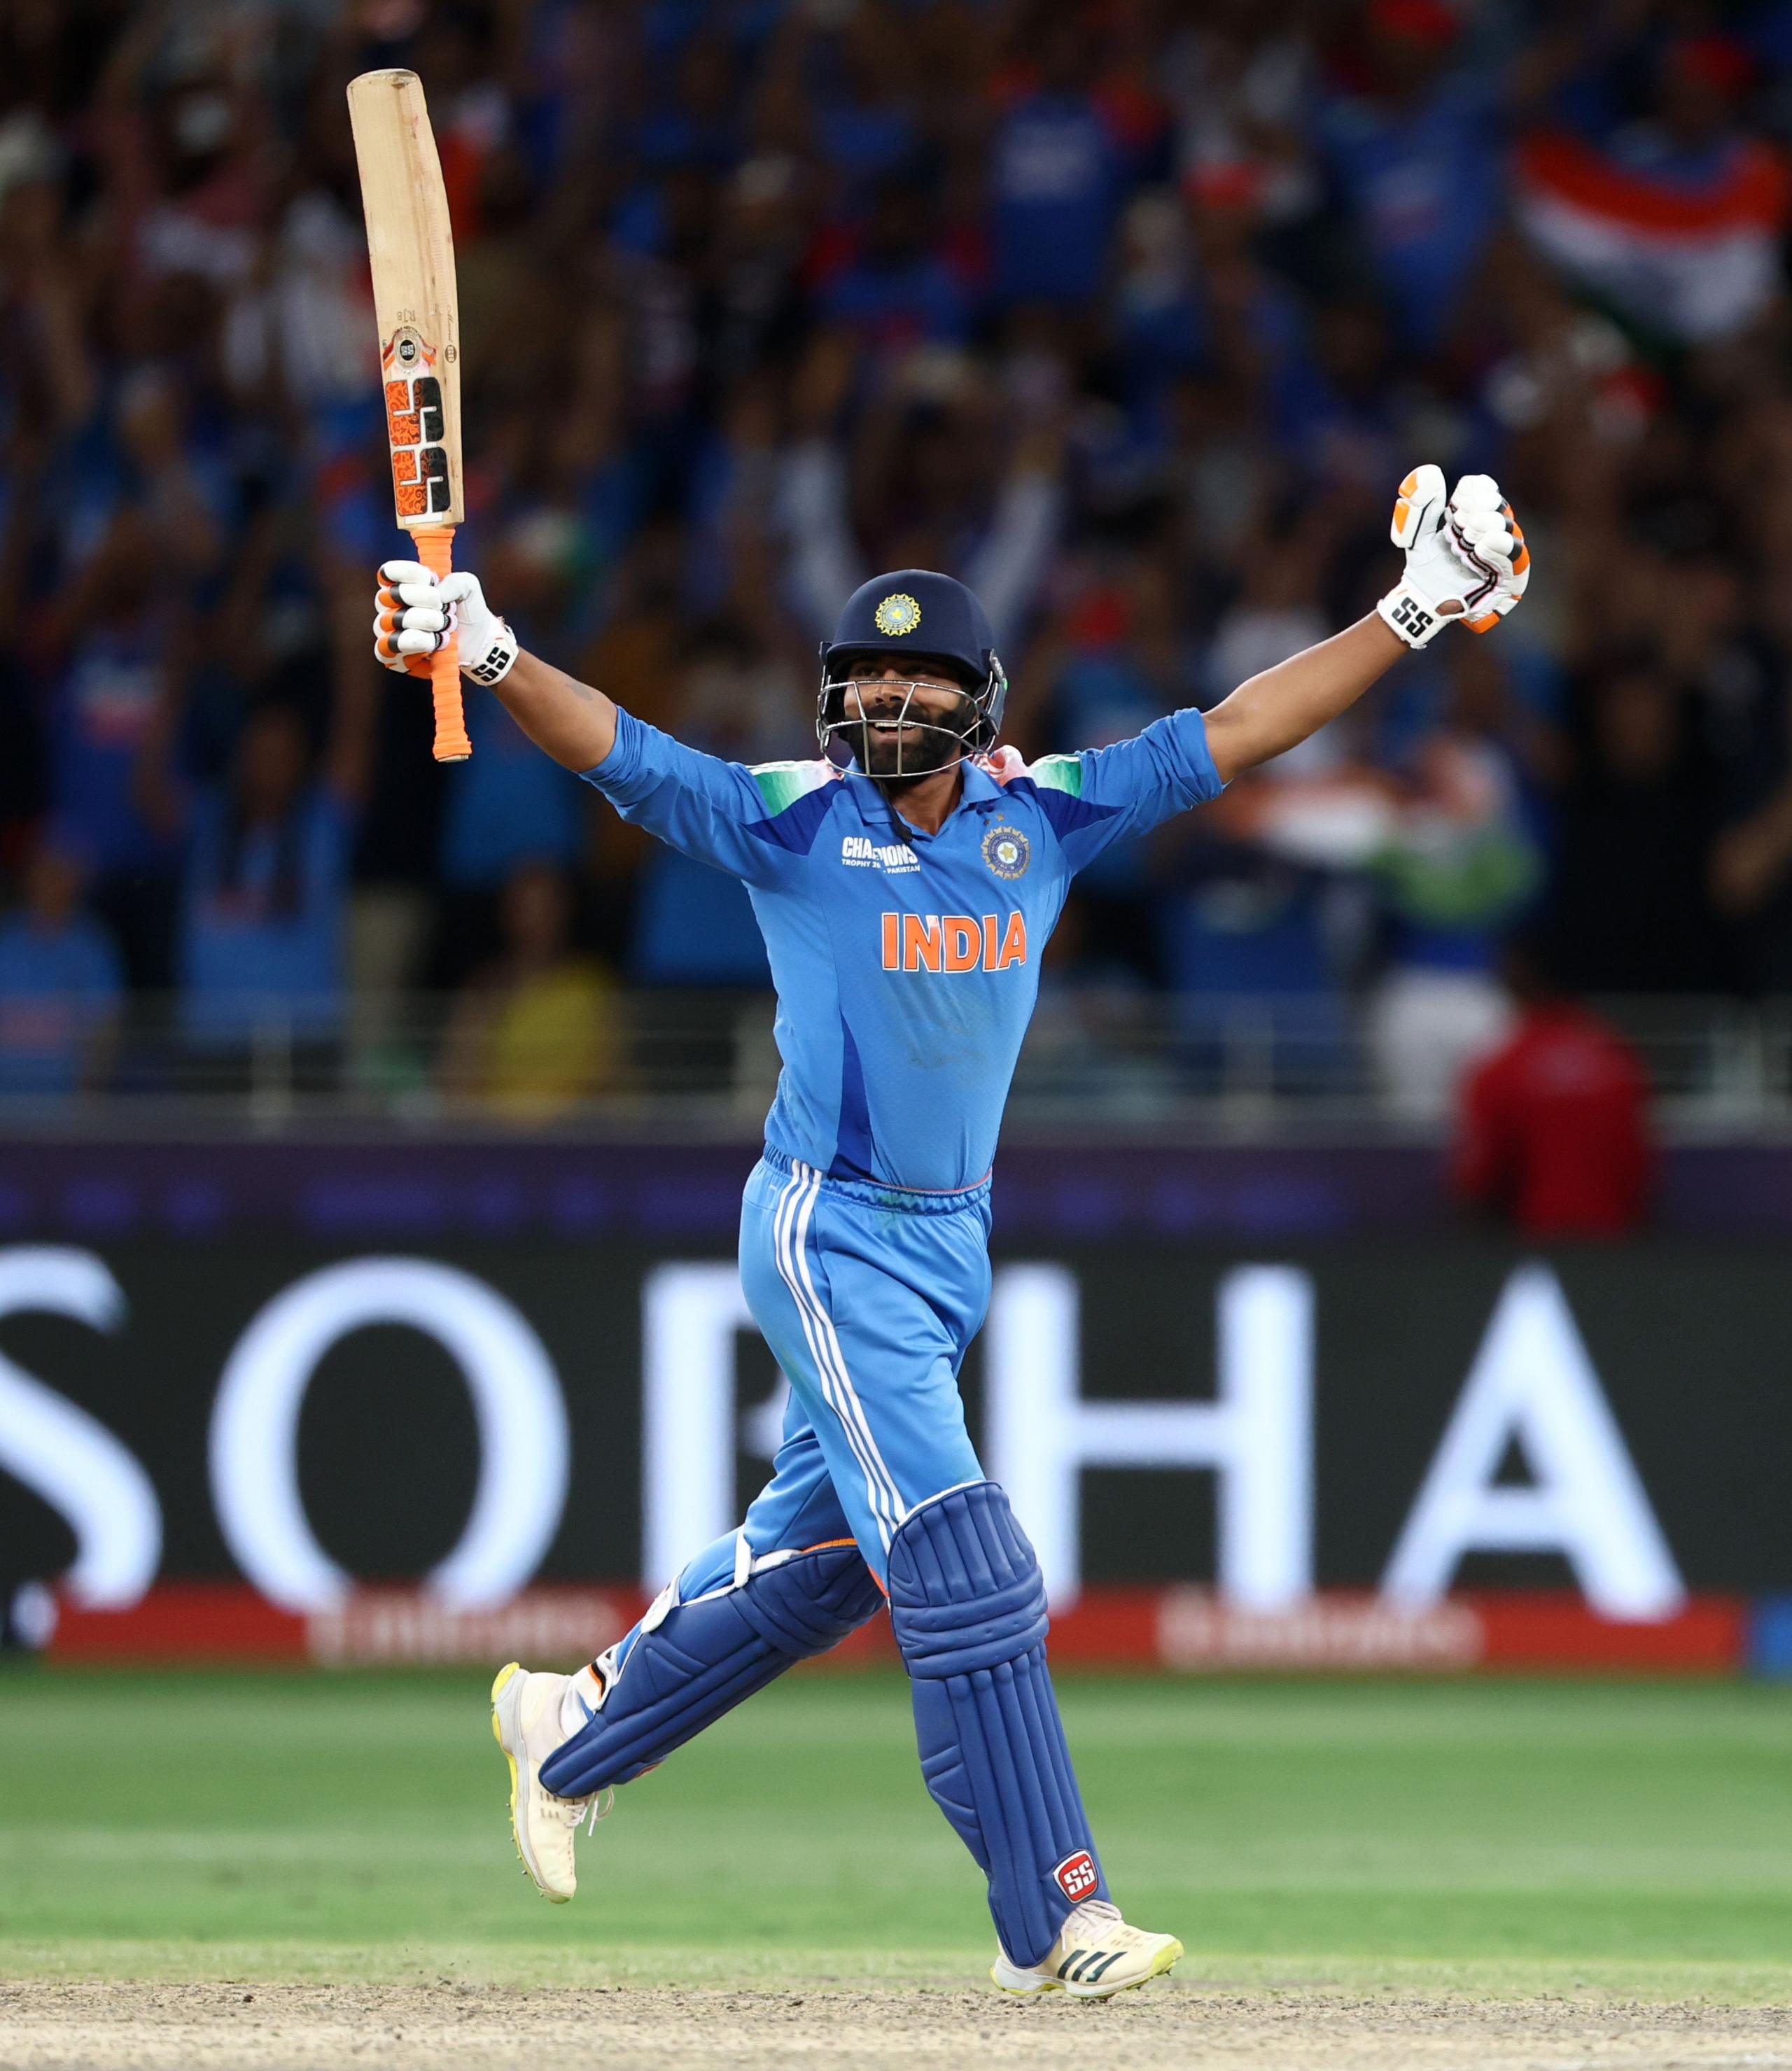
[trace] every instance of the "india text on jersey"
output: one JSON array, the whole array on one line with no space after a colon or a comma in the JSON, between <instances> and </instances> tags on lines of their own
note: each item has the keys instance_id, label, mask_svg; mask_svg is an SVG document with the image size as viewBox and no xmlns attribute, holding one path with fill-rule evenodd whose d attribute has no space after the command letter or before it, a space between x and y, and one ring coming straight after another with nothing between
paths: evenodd
<instances>
[{"instance_id":1,"label":"india text on jersey","mask_svg":"<svg viewBox=\"0 0 1792 2071\"><path fill-rule=\"evenodd\" d=\"M881 916L883 968L892 970L958 973L978 969L997 971L1027 962L1027 933L1023 913L1017 910L1006 916L929 915L885 912Z\"/></svg>"}]
</instances>

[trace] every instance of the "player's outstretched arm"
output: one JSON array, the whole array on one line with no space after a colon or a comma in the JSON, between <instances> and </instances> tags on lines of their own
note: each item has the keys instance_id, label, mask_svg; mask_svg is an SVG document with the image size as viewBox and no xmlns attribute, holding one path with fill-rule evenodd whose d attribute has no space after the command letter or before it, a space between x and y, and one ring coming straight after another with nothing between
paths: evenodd
<instances>
[{"instance_id":1,"label":"player's outstretched arm","mask_svg":"<svg viewBox=\"0 0 1792 2071\"><path fill-rule=\"evenodd\" d=\"M1206 716L1208 746L1220 778L1228 784L1239 774L1291 748L1348 708L1407 650L1378 614L1372 613L1347 629L1245 681Z\"/></svg>"},{"instance_id":2,"label":"player's outstretched arm","mask_svg":"<svg viewBox=\"0 0 1792 2071\"><path fill-rule=\"evenodd\" d=\"M438 583L420 564L390 561L383 566L375 633L376 657L389 669L424 675L451 621L457 632L461 673L492 690L531 740L561 765L593 784L624 818L639 824L679 851L755 885L770 885L806 863L806 849L762 838L765 823L790 804L789 784L683 744L619 709L609 698L519 648L511 629L490 610L476 576L458 571Z\"/></svg>"},{"instance_id":3,"label":"player's outstretched arm","mask_svg":"<svg viewBox=\"0 0 1792 2071\"><path fill-rule=\"evenodd\" d=\"M493 690L531 739L564 767L584 773L607 758L617 737L617 707L606 695L519 648L508 625L490 609L477 576L462 570L440 580L420 563L391 561L381 565L374 627L375 653L381 663L395 671L428 677L428 658L441 645L453 611L462 672Z\"/></svg>"},{"instance_id":4,"label":"player's outstretched arm","mask_svg":"<svg viewBox=\"0 0 1792 2071\"><path fill-rule=\"evenodd\" d=\"M593 769L608 757L617 736L617 708L609 696L526 651L519 650L513 666L492 689L529 737L561 765L580 773Z\"/></svg>"},{"instance_id":5,"label":"player's outstretched arm","mask_svg":"<svg viewBox=\"0 0 1792 2071\"><path fill-rule=\"evenodd\" d=\"M1487 476L1465 476L1446 500L1442 471L1429 463L1412 472L1400 486L1390 535L1407 556L1402 580L1370 614L1348 629L1246 681L1206 716L1207 743L1216 769L1225 781L1296 745L1351 706L1408 649L1421 647L1445 626L1459 620L1477 633L1488 630L1520 600L1529 580L1530 559L1523 536L1495 482Z\"/></svg>"}]
</instances>

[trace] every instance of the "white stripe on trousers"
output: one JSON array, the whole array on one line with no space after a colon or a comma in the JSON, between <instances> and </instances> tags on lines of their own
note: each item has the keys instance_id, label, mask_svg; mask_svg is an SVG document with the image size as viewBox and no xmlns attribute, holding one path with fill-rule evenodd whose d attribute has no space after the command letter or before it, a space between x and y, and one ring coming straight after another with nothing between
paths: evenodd
<instances>
[{"instance_id":1,"label":"white stripe on trousers","mask_svg":"<svg viewBox=\"0 0 1792 2071\"><path fill-rule=\"evenodd\" d=\"M824 1175L812 1168L813 1185L798 1206L798 1225L792 1245L793 1255L821 1327L824 1343L829 1350L849 1425L856 1425L866 1455L875 1470L888 1497L890 1529L893 1532L907 1513L892 1475L884 1462L861 1400L852 1381L831 1316L816 1292L806 1257L806 1235L814 1208L818 1201Z\"/></svg>"},{"instance_id":2,"label":"white stripe on trousers","mask_svg":"<svg viewBox=\"0 0 1792 2071\"><path fill-rule=\"evenodd\" d=\"M851 1378L831 1319L817 1294L806 1260L806 1243L811 1215L822 1180L818 1171L793 1161L793 1175L779 1200L774 1220L774 1259L778 1272L795 1302L825 1401L834 1412L865 1478L867 1502L885 1551L904 1511L900 1495L879 1450Z\"/></svg>"},{"instance_id":3,"label":"white stripe on trousers","mask_svg":"<svg viewBox=\"0 0 1792 2071\"><path fill-rule=\"evenodd\" d=\"M871 1447L869 1455L842 1402L829 1352L826 1317L806 1270L799 1273L800 1248L806 1238L809 1208L819 1188L819 1175L811 1168L796 1164L778 1206L774 1227L774 1259L780 1274L795 1302L825 1402L833 1412L864 1475L867 1503L881 1542L887 1550L893 1528L883 1487L882 1463Z\"/></svg>"},{"instance_id":4,"label":"white stripe on trousers","mask_svg":"<svg viewBox=\"0 0 1792 2071\"><path fill-rule=\"evenodd\" d=\"M900 1495L880 1453L850 1378L833 1323L815 1289L806 1261L806 1239L813 1209L822 1180L819 1171L798 1164L781 1206L775 1254L779 1270L797 1305L825 1400L835 1415L865 1478L867 1503L885 1549L904 1511Z\"/></svg>"}]
</instances>

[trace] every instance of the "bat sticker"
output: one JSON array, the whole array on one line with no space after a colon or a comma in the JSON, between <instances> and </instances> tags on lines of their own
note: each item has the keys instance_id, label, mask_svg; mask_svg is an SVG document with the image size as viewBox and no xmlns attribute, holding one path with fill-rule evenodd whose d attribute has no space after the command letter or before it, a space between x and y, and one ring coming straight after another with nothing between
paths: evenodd
<instances>
[{"instance_id":1,"label":"bat sticker","mask_svg":"<svg viewBox=\"0 0 1792 2071\"><path fill-rule=\"evenodd\" d=\"M396 511L401 520L449 512L451 498L444 400L441 381L434 371L437 355L413 328L407 326L396 333L382 353L385 402Z\"/></svg>"}]
</instances>

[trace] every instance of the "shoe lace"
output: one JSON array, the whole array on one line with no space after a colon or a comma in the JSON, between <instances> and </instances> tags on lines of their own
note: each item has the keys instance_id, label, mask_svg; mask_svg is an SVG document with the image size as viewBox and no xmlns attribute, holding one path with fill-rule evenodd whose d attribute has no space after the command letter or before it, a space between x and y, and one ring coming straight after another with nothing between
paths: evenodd
<instances>
[{"instance_id":1,"label":"shoe lace","mask_svg":"<svg viewBox=\"0 0 1792 2071\"><path fill-rule=\"evenodd\" d=\"M539 1795L551 1801L561 1818L576 1832L582 1826L588 1833L594 1833L597 1824L609 1815L616 1802L614 1786L608 1786L588 1796L572 1799L556 1799L543 1789Z\"/></svg>"},{"instance_id":2,"label":"shoe lace","mask_svg":"<svg viewBox=\"0 0 1792 2071\"><path fill-rule=\"evenodd\" d=\"M1110 1948L1138 1935L1140 1931L1128 1926L1117 1906L1109 1901L1096 1899L1082 1901L1067 1915L1056 1947L1059 1950L1080 1943L1091 1948L1101 1944Z\"/></svg>"},{"instance_id":3,"label":"shoe lace","mask_svg":"<svg viewBox=\"0 0 1792 2071\"><path fill-rule=\"evenodd\" d=\"M1125 1921L1118 1907L1108 1900L1084 1901L1067 1919L1061 1934L1072 1940L1104 1943L1108 1947L1130 1943L1141 1933Z\"/></svg>"}]
</instances>

